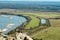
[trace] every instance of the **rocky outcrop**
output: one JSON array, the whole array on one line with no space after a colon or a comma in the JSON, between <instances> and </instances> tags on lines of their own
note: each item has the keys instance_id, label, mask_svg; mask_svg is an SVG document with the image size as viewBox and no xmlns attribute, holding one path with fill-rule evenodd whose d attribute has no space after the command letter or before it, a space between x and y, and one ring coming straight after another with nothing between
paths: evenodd
<instances>
[{"instance_id":1,"label":"rocky outcrop","mask_svg":"<svg viewBox=\"0 0 60 40\"><path fill-rule=\"evenodd\" d=\"M13 37L7 35L1 34L0 35L0 40L34 40L25 34L19 33L15 33L17 34Z\"/></svg>"}]
</instances>

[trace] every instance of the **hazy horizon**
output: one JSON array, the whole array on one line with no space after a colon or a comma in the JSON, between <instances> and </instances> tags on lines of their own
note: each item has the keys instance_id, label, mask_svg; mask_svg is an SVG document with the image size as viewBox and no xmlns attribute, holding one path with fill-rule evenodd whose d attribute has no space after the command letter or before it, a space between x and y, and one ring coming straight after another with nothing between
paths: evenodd
<instances>
[{"instance_id":1,"label":"hazy horizon","mask_svg":"<svg viewBox=\"0 0 60 40\"><path fill-rule=\"evenodd\" d=\"M57 2L60 2L60 0L0 0L1 1L47 1L47 2L52 1L55 2L53 1Z\"/></svg>"}]
</instances>

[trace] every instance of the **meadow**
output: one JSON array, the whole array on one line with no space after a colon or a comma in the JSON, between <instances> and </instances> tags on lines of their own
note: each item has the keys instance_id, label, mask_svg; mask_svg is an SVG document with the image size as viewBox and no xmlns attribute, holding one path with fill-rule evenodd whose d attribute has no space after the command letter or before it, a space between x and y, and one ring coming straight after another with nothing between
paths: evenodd
<instances>
[{"instance_id":1,"label":"meadow","mask_svg":"<svg viewBox=\"0 0 60 40\"><path fill-rule=\"evenodd\" d=\"M37 38L37 39L42 39L42 40L60 40L60 19L49 19L50 24L52 25L49 27L45 29L39 30L31 34L30 34L31 37L36 39ZM40 18L47 18L48 19L48 18L57 18L60 17L60 13L59 12L32 12L30 13L30 12L26 12L21 14L28 14L28 15L34 15L40 17ZM29 27L34 27L34 25L36 26L36 25L38 25L39 22L39 19L31 17L32 21L30 21L30 23L26 26L26 28L29 28ZM36 21L35 23L34 21ZM43 28L44 26L42 26ZM34 30L36 30L35 28ZM31 24L34 24L34 25ZM38 29L39 27L37 28ZM20 13L19 13L20 14ZM40 27L41 27L41 26ZM33 30L32 31L33 31Z\"/></svg>"},{"instance_id":2,"label":"meadow","mask_svg":"<svg viewBox=\"0 0 60 40\"><path fill-rule=\"evenodd\" d=\"M31 19L29 23L25 26L25 29L36 28L32 30L30 30L28 31L33 33L29 34L28 35L35 39L50 40L60 40L60 19L49 19L50 18L60 18L60 13L58 12L35 12L37 11L33 12L28 11L30 12L25 11L27 12L23 11L13 11L9 13L16 14L17 14L25 16L29 16ZM40 19L39 18L44 18L49 20L49 21L51 25L50 27L46 26L41 25L43 26L38 26L40 22ZM40 17L38 18L36 17ZM41 31L40 29L41 27ZM27 30L26 32L28 32ZM37 31L36 32L36 30L37 30Z\"/></svg>"}]
</instances>

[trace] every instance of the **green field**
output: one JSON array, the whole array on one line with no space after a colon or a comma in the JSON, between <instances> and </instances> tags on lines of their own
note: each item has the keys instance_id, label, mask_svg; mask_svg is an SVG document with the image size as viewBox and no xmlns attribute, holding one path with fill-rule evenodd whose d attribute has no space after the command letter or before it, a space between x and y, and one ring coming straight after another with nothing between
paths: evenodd
<instances>
[{"instance_id":1,"label":"green field","mask_svg":"<svg viewBox=\"0 0 60 40\"><path fill-rule=\"evenodd\" d=\"M39 22L40 20L34 16L28 16L32 19L31 20L26 26L25 29L28 29L33 28L39 25Z\"/></svg>"},{"instance_id":2,"label":"green field","mask_svg":"<svg viewBox=\"0 0 60 40\"><path fill-rule=\"evenodd\" d=\"M51 19L50 21L49 19L51 26L52 27L47 28L37 32L33 33L32 33L31 37L34 38L46 40L60 40L60 20L55 20ZM39 13L29 13L30 15L34 15L44 18L55 18L60 16L60 14L58 13L52 14L52 11L51 13L49 12L41 12ZM32 20L34 21L32 22L26 27L29 28L30 24L33 28L34 26L31 24L36 20ZM37 22L33 24L37 25L35 24L39 22ZM28 14L27 12L26 14ZM49 13L49 14L48 15L48 13ZM32 16L32 18L33 18L33 17ZM46 33L46 31L47 31L47 32Z\"/></svg>"},{"instance_id":3,"label":"green field","mask_svg":"<svg viewBox=\"0 0 60 40\"><path fill-rule=\"evenodd\" d=\"M60 19L55 20L57 19L49 19L51 26L47 28L40 30L37 31L29 35L31 36L31 37L36 39L37 37L37 39L50 40L60 40ZM41 18L48 18L46 19L51 18L56 18L60 17L60 13L56 12L11 12L11 13L23 15L28 16L32 19L31 20L25 27L25 29L28 29L33 28L39 25L40 20L37 18L35 17L37 16ZM39 29L39 27L33 30L29 30L32 31ZM39 26L42 27L48 27L46 26ZM34 15L36 16L33 16Z\"/></svg>"},{"instance_id":4,"label":"green field","mask_svg":"<svg viewBox=\"0 0 60 40\"><path fill-rule=\"evenodd\" d=\"M40 17L49 18L53 18L60 17L60 13L58 12L12 12L10 13L17 14L28 15L35 15Z\"/></svg>"},{"instance_id":5,"label":"green field","mask_svg":"<svg viewBox=\"0 0 60 40\"><path fill-rule=\"evenodd\" d=\"M48 28L39 32L38 32L35 34L31 36L34 38L42 39L41 38L44 40L60 40L60 27L51 27L49 28ZM47 32L46 33L46 31L47 31Z\"/></svg>"}]
</instances>

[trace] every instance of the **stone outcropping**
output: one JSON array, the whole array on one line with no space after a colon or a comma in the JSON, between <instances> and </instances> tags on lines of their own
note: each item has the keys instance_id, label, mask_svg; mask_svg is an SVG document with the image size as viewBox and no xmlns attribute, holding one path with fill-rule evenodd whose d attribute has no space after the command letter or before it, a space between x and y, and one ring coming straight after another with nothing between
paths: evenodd
<instances>
[{"instance_id":1,"label":"stone outcropping","mask_svg":"<svg viewBox=\"0 0 60 40\"><path fill-rule=\"evenodd\" d=\"M9 35L0 34L0 40L34 40L25 34L20 33L16 33L16 36L15 37L7 36Z\"/></svg>"}]
</instances>

